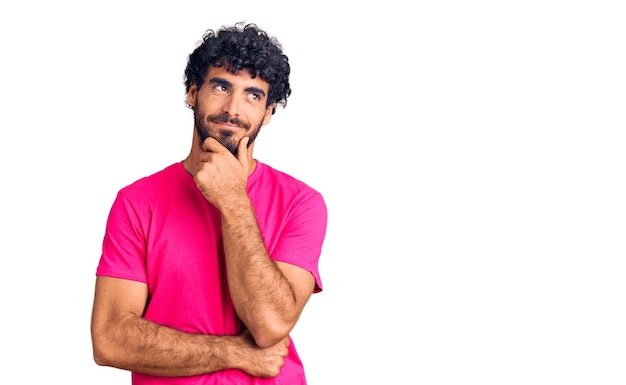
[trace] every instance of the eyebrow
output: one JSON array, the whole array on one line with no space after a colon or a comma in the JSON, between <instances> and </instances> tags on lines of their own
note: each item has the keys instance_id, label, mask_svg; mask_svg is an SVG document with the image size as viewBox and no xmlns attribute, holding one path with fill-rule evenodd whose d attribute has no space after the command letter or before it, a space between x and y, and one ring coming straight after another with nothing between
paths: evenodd
<instances>
[{"instance_id":1,"label":"eyebrow","mask_svg":"<svg viewBox=\"0 0 626 385\"><path fill-rule=\"evenodd\" d=\"M214 77L209 80L209 84L216 85L220 85L228 88L232 88L232 83L228 81L225 79L218 77ZM259 88L255 87L249 87L245 88L246 92L259 94L265 97L266 95L265 91Z\"/></svg>"}]
</instances>

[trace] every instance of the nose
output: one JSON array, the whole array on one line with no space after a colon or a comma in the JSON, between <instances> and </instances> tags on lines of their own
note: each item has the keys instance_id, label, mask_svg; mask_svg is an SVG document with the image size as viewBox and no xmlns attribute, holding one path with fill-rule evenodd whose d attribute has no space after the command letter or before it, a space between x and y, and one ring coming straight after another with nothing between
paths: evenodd
<instances>
[{"instance_id":1,"label":"nose","mask_svg":"<svg viewBox=\"0 0 626 385\"><path fill-rule=\"evenodd\" d=\"M229 114L229 116L237 116L238 114L239 106L239 102L237 96L231 93L225 101L224 105L223 106L223 112L225 112Z\"/></svg>"}]
</instances>

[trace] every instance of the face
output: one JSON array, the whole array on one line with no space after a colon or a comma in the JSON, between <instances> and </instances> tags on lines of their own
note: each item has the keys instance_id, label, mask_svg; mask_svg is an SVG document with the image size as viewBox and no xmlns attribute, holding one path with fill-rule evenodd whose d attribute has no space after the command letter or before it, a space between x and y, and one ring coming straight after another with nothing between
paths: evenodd
<instances>
[{"instance_id":1,"label":"face","mask_svg":"<svg viewBox=\"0 0 626 385\"><path fill-rule=\"evenodd\" d=\"M211 137L218 141L237 157L238 142L246 135L250 138L248 145L252 143L258 134L261 127L270 121L272 113L272 105L266 107L269 84L258 77L254 78L246 71L242 71L236 74L231 73L224 67L211 67L208 72L201 88L197 89L196 84L191 85L187 96L189 104L194 107L194 114L195 128L201 140L201 144L206 138Z\"/></svg>"}]
</instances>

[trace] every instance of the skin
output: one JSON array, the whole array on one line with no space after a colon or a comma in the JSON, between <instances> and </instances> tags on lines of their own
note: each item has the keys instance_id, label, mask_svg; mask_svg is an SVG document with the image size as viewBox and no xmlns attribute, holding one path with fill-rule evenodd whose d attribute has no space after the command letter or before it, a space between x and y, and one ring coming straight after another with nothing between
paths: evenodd
<instances>
[{"instance_id":1,"label":"skin","mask_svg":"<svg viewBox=\"0 0 626 385\"><path fill-rule=\"evenodd\" d=\"M234 74L221 67L211 67L201 89L192 84L187 95L187 101L195 110L194 133L190 153L183 162L185 169L193 176L197 186L205 198L221 211L226 263L230 292L236 310L247 329L239 336L219 336L191 334L157 324L142 318L148 296L147 285L140 282L97 276L91 325L94 359L97 364L160 376L183 376L201 374L235 367L257 377L274 377L278 374L288 353L289 335L314 289L315 281L310 272L292 265L271 260L264 245L246 188L248 178L257 165L253 157L254 143L248 143L271 118L273 105L267 105L268 83L259 78L253 78L245 71ZM225 123L212 118L226 113L230 117Z\"/></svg>"}]
</instances>

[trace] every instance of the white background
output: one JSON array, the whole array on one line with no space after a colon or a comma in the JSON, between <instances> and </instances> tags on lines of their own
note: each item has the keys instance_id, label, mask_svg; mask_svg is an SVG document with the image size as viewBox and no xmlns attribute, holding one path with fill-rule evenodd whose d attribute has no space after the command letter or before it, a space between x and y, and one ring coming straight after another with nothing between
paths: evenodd
<instances>
[{"instance_id":1,"label":"white background","mask_svg":"<svg viewBox=\"0 0 626 385\"><path fill-rule=\"evenodd\" d=\"M187 156L193 131L191 112L184 107L183 73L187 57L205 30L242 20L256 23L280 39L292 64L292 98L262 131L256 146L256 157L311 184L324 194L329 208L329 226L320 266L325 291L312 298L293 334L311 385L350 384L626 384L625 238L626 14L617 1L399 1L359 2L321 1L308 3L248 1L96 2L39 1L4 1L0 7L0 145L2 192L0 203L0 342L2 377L14 384L130 384L129 372L96 366L92 359L89 326L95 274L108 209L119 187Z\"/></svg>"}]
</instances>

